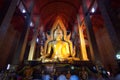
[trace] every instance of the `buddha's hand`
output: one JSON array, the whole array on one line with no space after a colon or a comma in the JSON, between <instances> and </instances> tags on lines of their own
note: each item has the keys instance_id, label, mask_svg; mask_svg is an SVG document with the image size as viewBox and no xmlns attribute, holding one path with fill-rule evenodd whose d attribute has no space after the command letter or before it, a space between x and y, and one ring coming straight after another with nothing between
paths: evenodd
<instances>
[{"instance_id":1,"label":"buddha's hand","mask_svg":"<svg viewBox=\"0 0 120 80\"><path fill-rule=\"evenodd\" d=\"M50 55L46 54L45 53L44 58L46 58Z\"/></svg>"}]
</instances>

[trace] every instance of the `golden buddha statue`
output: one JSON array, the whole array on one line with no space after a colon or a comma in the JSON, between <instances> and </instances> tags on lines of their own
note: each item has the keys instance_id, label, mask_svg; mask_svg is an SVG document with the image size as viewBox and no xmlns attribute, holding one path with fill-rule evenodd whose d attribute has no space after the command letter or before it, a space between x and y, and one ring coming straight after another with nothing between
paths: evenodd
<instances>
[{"instance_id":1,"label":"golden buddha statue","mask_svg":"<svg viewBox=\"0 0 120 80\"><path fill-rule=\"evenodd\" d=\"M64 42L63 35L64 37L63 32L62 30L61 30L59 26L54 30L54 35L53 36L54 40L48 43L47 57L48 56L49 56L51 52L52 49L52 54L51 58L54 59L58 59L56 58L63 59L67 59L71 54L69 47L70 49L69 44L69 43L65 41Z\"/></svg>"},{"instance_id":2,"label":"golden buddha statue","mask_svg":"<svg viewBox=\"0 0 120 80\"><path fill-rule=\"evenodd\" d=\"M53 62L57 60L58 62L58 60L61 61L70 60L74 58L75 56L75 51L73 51L72 41L71 43L70 39L70 35L72 34L67 35L67 33L64 25L61 20L57 20L54 24L51 30L51 31L50 35L46 34L47 36L47 40L44 47L44 55L43 55L37 60L42 60L44 62Z\"/></svg>"}]
</instances>

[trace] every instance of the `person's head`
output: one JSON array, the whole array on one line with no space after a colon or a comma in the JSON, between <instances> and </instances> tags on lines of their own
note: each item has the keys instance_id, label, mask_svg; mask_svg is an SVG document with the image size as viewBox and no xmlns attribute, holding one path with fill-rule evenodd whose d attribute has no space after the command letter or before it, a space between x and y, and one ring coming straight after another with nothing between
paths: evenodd
<instances>
[{"instance_id":1,"label":"person's head","mask_svg":"<svg viewBox=\"0 0 120 80\"><path fill-rule=\"evenodd\" d=\"M67 72L70 73L70 71Z\"/></svg>"},{"instance_id":2,"label":"person's head","mask_svg":"<svg viewBox=\"0 0 120 80\"><path fill-rule=\"evenodd\" d=\"M80 80L78 76L76 75L71 75L71 76L69 80Z\"/></svg>"},{"instance_id":3,"label":"person's head","mask_svg":"<svg viewBox=\"0 0 120 80\"><path fill-rule=\"evenodd\" d=\"M61 28L60 27L59 25L54 31L54 36L53 36L55 40L62 40L63 36L63 32Z\"/></svg>"}]
</instances>

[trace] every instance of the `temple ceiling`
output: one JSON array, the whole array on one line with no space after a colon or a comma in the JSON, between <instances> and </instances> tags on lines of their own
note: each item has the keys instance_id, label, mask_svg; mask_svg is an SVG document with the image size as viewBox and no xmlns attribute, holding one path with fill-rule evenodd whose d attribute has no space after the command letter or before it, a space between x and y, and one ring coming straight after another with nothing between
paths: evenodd
<instances>
[{"instance_id":1,"label":"temple ceiling","mask_svg":"<svg viewBox=\"0 0 120 80\"><path fill-rule=\"evenodd\" d=\"M30 11L28 10L31 10L32 11L31 16L32 21L33 19L34 25L38 17L40 18L39 23L39 27L43 26L42 27L45 32L51 30L52 25L53 25L55 20L57 16L61 17L62 20L66 28L66 29L71 31L74 30L75 23L77 26L77 15L83 15L82 12L81 6L82 2L82 0L22 0L23 4L24 4L25 8L29 13ZM100 28L102 28L104 23L102 17L100 16L101 14L99 10L98 8L94 14L92 14L93 16L91 20L92 20L92 24L96 26L93 26L96 31ZM22 31L23 30L21 26L25 24L23 17L20 16L22 16L22 12L21 14L20 12L19 15L14 15L12 21L12 23L17 27L14 27L20 31ZM114 1L112 0L107 1L109 0L105 1L111 4L110 5L110 6L117 11L118 17L120 13L119 12L120 5L119 4L120 1L118 0ZM11 0L5 0L7 1L1 0L0 3L0 11L5 10L5 6L7 6L4 4L9 4L7 3ZM87 0L87 6L89 6L90 1L93 1L91 0ZM31 34L33 34L33 28L31 28L32 30L31 29ZM83 34L86 34L86 30L84 31L85 33ZM16 13L14 14L18 14L18 13L14 12ZM19 12L18 10L17 12ZM81 16L80 18L82 18ZM19 17L19 21L18 19Z\"/></svg>"},{"instance_id":2,"label":"temple ceiling","mask_svg":"<svg viewBox=\"0 0 120 80\"><path fill-rule=\"evenodd\" d=\"M72 30L72 28L74 25L74 23L77 18L77 14L78 14L81 3L81 0L34 0L34 3L33 0L23 0L23 3L24 1L26 7L28 8L26 9L29 9L31 4L33 3L34 7L33 5L32 16L33 20L35 21L38 16L40 17L40 24L42 24L45 28L45 30L50 30L50 29L52 26L57 16L60 16L63 20L64 23L69 30Z\"/></svg>"}]
</instances>

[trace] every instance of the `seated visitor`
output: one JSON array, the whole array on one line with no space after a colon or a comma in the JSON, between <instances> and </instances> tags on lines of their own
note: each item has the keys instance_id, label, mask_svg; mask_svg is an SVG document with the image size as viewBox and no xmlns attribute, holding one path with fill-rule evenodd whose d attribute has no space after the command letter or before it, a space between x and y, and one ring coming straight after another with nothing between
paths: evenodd
<instances>
[{"instance_id":1,"label":"seated visitor","mask_svg":"<svg viewBox=\"0 0 120 80\"><path fill-rule=\"evenodd\" d=\"M64 72L60 72L62 73L58 76L57 80L67 80Z\"/></svg>"},{"instance_id":2,"label":"seated visitor","mask_svg":"<svg viewBox=\"0 0 120 80\"><path fill-rule=\"evenodd\" d=\"M76 75L71 75L71 76L69 80L80 80L78 76Z\"/></svg>"}]
</instances>

